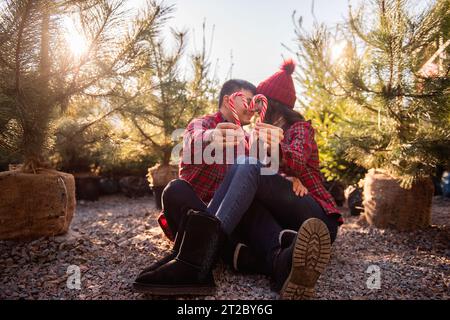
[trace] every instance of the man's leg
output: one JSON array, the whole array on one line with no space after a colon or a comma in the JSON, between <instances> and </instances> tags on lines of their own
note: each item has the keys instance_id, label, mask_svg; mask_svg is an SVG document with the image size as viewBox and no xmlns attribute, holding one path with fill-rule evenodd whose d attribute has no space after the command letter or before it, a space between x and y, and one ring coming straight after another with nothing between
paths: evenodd
<instances>
[{"instance_id":1,"label":"man's leg","mask_svg":"<svg viewBox=\"0 0 450 320\"><path fill-rule=\"evenodd\" d=\"M297 235L288 248L281 248L273 256L272 289L280 292L281 299L305 299L312 298L314 294L314 288L320 276L325 270L330 258L332 242L336 239L338 227L337 215L329 216L310 194L302 197L294 195L291 182L278 175L274 176L261 176L258 189L255 197L267 207L282 226L291 229L298 230Z\"/></svg>"},{"instance_id":2,"label":"man's leg","mask_svg":"<svg viewBox=\"0 0 450 320\"><path fill-rule=\"evenodd\" d=\"M170 182L163 191L162 197L163 211L169 226L174 236L179 228L181 222L186 216L188 211L191 209L199 211L206 211L206 206L197 195L190 184L184 180L180 179L175 179ZM245 242L244 238L245 238L247 231L245 225L229 235L228 239L224 243L223 247L221 251L221 256L224 262L232 266L233 264L233 256L237 244L241 242ZM255 209L255 212L262 210Z\"/></svg>"},{"instance_id":3,"label":"man's leg","mask_svg":"<svg viewBox=\"0 0 450 320\"><path fill-rule=\"evenodd\" d=\"M331 248L331 242L336 237L338 225L337 217L327 215L319 204L310 196L300 197L295 195L292 189L292 183L280 175L261 175L261 164L249 164L249 159L241 160L240 164L234 165L208 207L209 214L214 214L218 217L225 231L229 234L234 230L241 220L245 211L249 208L251 203L255 198L261 201L270 211L283 227L295 229L299 227L296 239L286 248L282 248L273 255L273 276L274 284L273 289L280 290L281 297L289 299L301 299L311 297L314 291L314 287L320 275L324 270L329 260Z\"/></svg>"},{"instance_id":4,"label":"man's leg","mask_svg":"<svg viewBox=\"0 0 450 320\"><path fill-rule=\"evenodd\" d=\"M187 181L180 179L171 180L162 193L162 199L163 211L169 226L173 234L175 235L179 227L180 223L190 209L201 211L206 211L206 205L197 195L190 184Z\"/></svg>"}]
</instances>

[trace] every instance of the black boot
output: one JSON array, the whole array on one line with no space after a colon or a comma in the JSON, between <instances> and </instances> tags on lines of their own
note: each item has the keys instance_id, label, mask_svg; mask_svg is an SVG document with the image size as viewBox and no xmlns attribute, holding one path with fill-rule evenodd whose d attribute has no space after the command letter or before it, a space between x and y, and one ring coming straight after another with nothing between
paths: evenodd
<instances>
[{"instance_id":1,"label":"black boot","mask_svg":"<svg viewBox=\"0 0 450 320\"><path fill-rule=\"evenodd\" d=\"M155 262L141 271L138 276L138 278L145 273L155 270L159 267L165 264L175 258L177 255L181 244L182 236L184 229L186 220L186 216L184 216L181 220L179 225L177 234L176 234L174 243L173 247L168 254L161 259Z\"/></svg>"},{"instance_id":2,"label":"black boot","mask_svg":"<svg viewBox=\"0 0 450 320\"><path fill-rule=\"evenodd\" d=\"M280 232L279 237L279 244L281 248L284 248L289 247L296 238L297 236L297 231L292 230L288 229L284 229Z\"/></svg>"},{"instance_id":3,"label":"black boot","mask_svg":"<svg viewBox=\"0 0 450 320\"><path fill-rule=\"evenodd\" d=\"M274 263L272 279L272 289L275 291L280 291L280 298L292 300L309 299L313 297L315 285L318 279L325 269L330 259L331 247L330 235L327 227L320 219L312 218L305 221L300 228L292 244L286 248L281 248L275 258Z\"/></svg>"},{"instance_id":4,"label":"black boot","mask_svg":"<svg viewBox=\"0 0 450 320\"><path fill-rule=\"evenodd\" d=\"M212 269L217 259L217 255L220 244L220 238L223 240L220 221L216 217L206 213L190 210L187 216L184 230L181 234L181 244L177 256L173 259L156 269L143 274L136 279L133 286L137 291L155 295L211 295L215 293L216 286L214 280Z\"/></svg>"},{"instance_id":5,"label":"black boot","mask_svg":"<svg viewBox=\"0 0 450 320\"><path fill-rule=\"evenodd\" d=\"M235 248L233 259L233 266L234 270L244 274L259 274L270 275L270 268L266 267L266 263L265 263L264 259L258 256L252 251L250 247L243 243L238 243Z\"/></svg>"},{"instance_id":6,"label":"black boot","mask_svg":"<svg viewBox=\"0 0 450 320\"><path fill-rule=\"evenodd\" d=\"M266 265L265 259L256 255L254 251L250 247L243 243L237 243L235 246L233 255L232 259L232 263L234 270L246 274L258 274L271 275L271 268ZM278 239L279 241L279 245L282 249L289 247L297 236L297 232L293 230L285 229L280 232Z\"/></svg>"}]
</instances>

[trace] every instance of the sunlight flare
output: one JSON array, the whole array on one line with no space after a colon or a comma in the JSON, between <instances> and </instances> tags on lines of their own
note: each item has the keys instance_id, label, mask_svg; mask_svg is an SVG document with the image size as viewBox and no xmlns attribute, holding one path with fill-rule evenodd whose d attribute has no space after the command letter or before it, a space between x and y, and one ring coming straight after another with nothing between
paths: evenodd
<instances>
[{"instance_id":1,"label":"sunlight flare","mask_svg":"<svg viewBox=\"0 0 450 320\"><path fill-rule=\"evenodd\" d=\"M75 25L74 21L68 17L64 19L65 36L65 40L67 44L69 49L73 56L79 58L86 54L88 50L89 46L87 40L83 34Z\"/></svg>"},{"instance_id":2,"label":"sunlight flare","mask_svg":"<svg viewBox=\"0 0 450 320\"><path fill-rule=\"evenodd\" d=\"M335 64L339 64L343 58L345 54L345 51L347 47L347 43L348 42L340 40L342 41L337 41L331 46L330 53L330 58L332 63Z\"/></svg>"}]
</instances>

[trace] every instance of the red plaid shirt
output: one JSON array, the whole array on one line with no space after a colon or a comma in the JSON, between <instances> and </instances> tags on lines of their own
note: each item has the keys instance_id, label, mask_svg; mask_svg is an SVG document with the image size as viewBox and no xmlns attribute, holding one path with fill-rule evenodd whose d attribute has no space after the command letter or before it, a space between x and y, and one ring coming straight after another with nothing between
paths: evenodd
<instances>
[{"instance_id":1,"label":"red plaid shirt","mask_svg":"<svg viewBox=\"0 0 450 320\"><path fill-rule=\"evenodd\" d=\"M343 219L331 194L325 189L319 167L319 155L317 145L314 138L315 133L310 121L300 121L295 123L288 129L284 133L284 139L280 142L281 158L281 171L290 176L294 176L300 179L312 197L320 204L327 214L335 214L339 215L338 222L343 223Z\"/></svg>"},{"instance_id":2,"label":"red plaid shirt","mask_svg":"<svg viewBox=\"0 0 450 320\"><path fill-rule=\"evenodd\" d=\"M225 162L226 156L226 152L224 152L224 164L219 164L215 163L211 164L205 164L202 159L201 164L194 164L194 144L197 139L202 139L203 141L201 151L210 143L204 139L205 132L210 129L214 129L219 123L228 122L219 111L217 113L198 118L190 122L184 133L184 148L187 142L191 147L190 153L191 157L191 163L180 162L179 171L180 178L185 180L190 183L194 190L201 200L207 203L211 200L215 192L223 180L227 171L231 165ZM237 153L236 151L232 159L236 159Z\"/></svg>"},{"instance_id":3,"label":"red plaid shirt","mask_svg":"<svg viewBox=\"0 0 450 320\"><path fill-rule=\"evenodd\" d=\"M284 134L284 138L280 144L281 154L282 159L280 171L285 173L290 176L298 177L308 190L310 195L321 205L327 214L336 214L340 215L334 200L323 185L319 169L319 162L317 145L314 139L314 130L309 122L298 122L292 125ZM189 182L200 199L206 203L210 201L223 180L231 164L205 164L202 160L200 164L193 164L194 156L193 142L199 139L203 140L201 151L210 143L204 139L205 132L210 129L214 129L218 124L226 121L221 112L210 115L207 115L201 118L194 119L187 127L184 134L185 148L187 143L190 144L191 163L180 162L179 174L180 178ZM342 217L338 217L341 224L343 222ZM237 156L236 152L233 159Z\"/></svg>"}]
</instances>

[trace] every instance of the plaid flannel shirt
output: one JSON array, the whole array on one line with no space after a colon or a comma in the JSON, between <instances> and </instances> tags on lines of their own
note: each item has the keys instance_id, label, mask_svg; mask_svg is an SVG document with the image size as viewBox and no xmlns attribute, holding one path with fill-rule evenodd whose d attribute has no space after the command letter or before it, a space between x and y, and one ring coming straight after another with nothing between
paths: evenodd
<instances>
[{"instance_id":1,"label":"plaid flannel shirt","mask_svg":"<svg viewBox=\"0 0 450 320\"><path fill-rule=\"evenodd\" d=\"M295 123L285 132L284 137L280 144L281 155L282 159L280 171L290 176L294 176L300 179L308 190L310 195L320 204L327 214L339 214L339 223L343 222L342 218L333 198L325 188L323 184L319 169L319 161L317 145L314 139L314 130L309 121ZM179 167L179 177L190 183L197 195L206 203L210 201L223 180L231 164L205 164L202 160L201 164L186 163L182 160ZM201 152L210 143L204 137L207 130L214 129L219 123L227 122L221 113L219 112L196 119L190 122L184 133L184 148L190 147L191 160L195 160L193 144L197 141L202 141ZM234 159L236 159L237 153L235 149ZM249 152L246 148L245 153ZM246 138L248 141L248 134Z\"/></svg>"},{"instance_id":2,"label":"plaid flannel shirt","mask_svg":"<svg viewBox=\"0 0 450 320\"><path fill-rule=\"evenodd\" d=\"M333 198L324 186L319 167L319 155L317 145L314 138L315 132L310 121L299 121L290 126L284 133L284 138L280 144L280 153L281 159L280 168L282 172L289 176L294 176L300 179L312 197L319 203L326 213L330 215L335 214L339 216L338 220L340 224L344 223L342 217Z\"/></svg>"},{"instance_id":3,"label":"plaid flannel shirt","mask_svg":"<svg viewBox=\"0 0 450 320\"><path fill-rule=\"evenodd\" d=\"M214 129L219 123L228 122L219 111L217 113L198 118L190 122L184 133L184 145L183 149L190 147L189 153L191 156L191 163L186 163L182 160L179 166L179 174L180 178L190 183L194 190L201 200L207 203L211 200L215 192L222 182L231 164L226 164L226 152L224 151L223 157L224 159L223 164L217 163L207 164L202 160L200 164L194 164L195 154L194 145L195 141L203 141L201 151L210 143L205 138L205 134L207 130ZM235 153L232 158L235 160L238 154L238 149L235 147ZM245 149L244 152L247 154L249 150ZM248 142L248 134L246 138Z\"/></svg>"}]
</instances>

